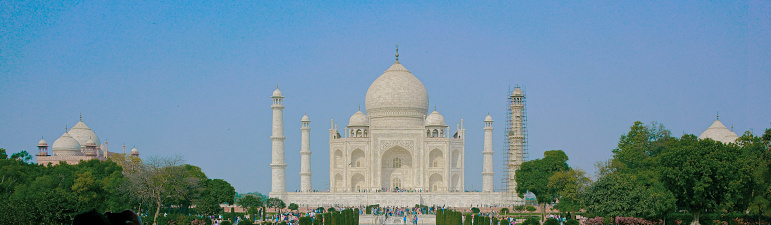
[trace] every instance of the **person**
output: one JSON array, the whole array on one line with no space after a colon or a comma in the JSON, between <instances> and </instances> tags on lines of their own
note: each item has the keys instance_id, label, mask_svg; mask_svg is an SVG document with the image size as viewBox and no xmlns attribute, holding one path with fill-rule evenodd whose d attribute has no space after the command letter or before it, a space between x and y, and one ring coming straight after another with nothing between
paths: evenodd
<instances>
[{"instance_id":1,"label":"person","mask_svg":"<svg viewBox=\"0 0 771 225\"><path fill-rule=\"evenodd\" d=\"M114 225L117 224L121 224L121 225L125 224L134 225L142 225L142 223L141 219L136 213L131 210L125 210L119 213L106 212L105 215L109 220L110 223Z\"/></svg>"},{"instance_id":2,"label":"person","mask_svg":"<svg viewBox=\"0 0 771 225\"><path fill-rule=\"evenodd\" d=\"M109 225L111 224L109 220L103 215L97 212L96 209L91 209L91 210L83 212L80 213L76 215L73 221L73 225Z\"/></svg>"}]
</instances>

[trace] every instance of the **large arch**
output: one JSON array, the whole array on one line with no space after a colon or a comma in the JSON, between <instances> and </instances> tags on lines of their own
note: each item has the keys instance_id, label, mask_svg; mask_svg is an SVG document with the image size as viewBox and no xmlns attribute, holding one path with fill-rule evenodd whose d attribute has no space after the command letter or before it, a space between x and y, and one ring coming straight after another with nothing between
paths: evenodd
<instances>
[{"instance_id":1,"label":"large arch","mask_svg":"<svg viewBox=\"0 0 771 225\"><path fill-rule=\"evenodd\" d=\"M434 149L430 151L429 156L429 167L436 168L442 168L443 166L444 159L442 151L438 149Z\"/></svg>"},{"instance_id":2,"label":"large arch","mask_svg":"<svg viewBox=\"0 0 771 225\"><path fill-rule=\"evenodd\" d=\"M429 179L429 186L430 192L435 192L444 190L444 184L443 179L441 175L434 173L436 174L432 174Z\"/></svg>"},{"instance_id":3,"label":"large arch","mask_svg":"<svg viewBox=\"0 0 771 225\"><path fill-rule=\"evenodd\" d=\"M392 189L396 187L403 189L409 189L413 187L411 181L413 176L412 171L413 164L412 163L412 154L404 148L396 146L384 152L381 158L382 171L381 176L381 188Z\"/></svg>"},{"instance_id":4,"label":"large arch","mask_svg":"<svg viewBox=\"0 0 771 225\"><path fill-rule=\"evenodd\" d=\"M334 167L337 168L343 168L344 162L344 160L343 156L342 151L338 149L334 153Z\"/></svg>"},{"instance_id":5,"label":"large arch","mask_svg":"<svg viewBox=\"0 0 771 225\"><path fill-rule=\"evenodd\" d=\"M452 151L452 155L451 160L452 168L460 168L462 164L462 160L460 156L460 151L456 149Z\"/></svg>"},{"instance_id":6,"label":"large arch","mask_svg":"<svg viewBox=\"0 0 771 225\"><path fill-rule=\"evenodd\" d=\"M366 166L365 159L365 152L360 149L355 149L351 154L351 167L357 168L364 167Z\"/></svg>"},{"instance_id":7,"label":"large arch","mask_svg":"<svg viewBox=\"0 0 771 225\"><path fill-rule=\"evenodd\" d=\"M452 175L452 178L451 187L453 191L462 191L463 189L460 185L460 176L456 173Z\"/></svg>"},{"instance_id":8,"label":"large arch","mask_svg":"<svg viewBox=\"0 0 771 225\"><path fill-rule=\"evenodd\" d=\"M343 179L342 175L338 173L338 174L335 175L335 189L338 191L342 191L343 185Z\"/></svg>"},{"instance_id":9,"label":"large arch","mask_svg":"<svg viewBox=\"0 0 771 225\"><path fill-rule=\"evenodd\" d=\"M350 190L353 192L361 191L365 189L365 178L362 174L358 173L356 174L354 174L351 178L351 185Z\"/></svg>"}]
</instances>

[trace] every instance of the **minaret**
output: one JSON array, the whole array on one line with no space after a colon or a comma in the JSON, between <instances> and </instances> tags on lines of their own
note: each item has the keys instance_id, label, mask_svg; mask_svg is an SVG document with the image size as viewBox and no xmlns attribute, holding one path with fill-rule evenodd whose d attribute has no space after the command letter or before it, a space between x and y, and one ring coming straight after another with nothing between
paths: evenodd
<instances>
[{"instance_id":1,"label":"minaret","mask_svg":"<svg viewBox=\"0 0 771 225\"><path fill-rule=\"evenodd\" d=\"M300 150L301 158L301 166L300 170L301 182L301 192L309 192L312 186L311 183L311 175L312 173L310 167L310 155L311 155L309 139L309 131L311 130L309 126L310 121L308 116L304 115L301 120L302 125L301 130L301 152Z\"/></svg>"},{"instance_id":2,"label":"minaret","mask_svg":"<svg viewBox=\"0 0 771 225\"><path fill-rule=\"evenodd\" d=\"M270 165L272 170L272 179L271 192L269 193L270 197L275 197L283 199L283 197L286 193L285 167L286 169L284 146L284 141L285 139L283 129L283 97L281 92L277 87L272 96L272 103L271 107L273 111L272 132L271 138L272 142L272 161Z\"/></svg>"},{"instance_id":3,"label":"minaret","mask_svg":"<svg viewBox=\"0 0 771 225\"><path fill-rule=\"evenodd\" d=\"M524 146L525 141L524 118L525 97L520 88L518 86L509 97L511 101L510 109L511 111L511 130L508 135L510 152L508 165L509 179L508 186L509 184L508 191L516 194L516 187L515 176L516 170L518 170L523 162Z\"/></svg>"},{"instance_id":4,"label":"minaret","mask_svg":"<svg viewBox=\"0 0 771 225\"><path fill-rule=\"evenodd\" d=\"M483 160L483 170L482 174L483 180L483 185L482 192L493 192L493 174L494 176L493 167L493 137L493 129L492 125L493 121L492 116L488 115L484 120L484 139Z\"/></svg>"}]
</instances>

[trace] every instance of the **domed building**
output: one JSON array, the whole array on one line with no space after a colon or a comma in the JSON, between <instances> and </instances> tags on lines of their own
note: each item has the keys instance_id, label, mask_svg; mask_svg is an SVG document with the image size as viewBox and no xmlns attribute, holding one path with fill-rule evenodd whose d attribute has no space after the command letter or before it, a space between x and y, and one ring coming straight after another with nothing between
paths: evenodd
<instances>
[{"instance_id":1,"label":"domed building","mask_svg":"<svg viewBox=\"0 0 771 225\"><path fill-rule=\"evenodd\" d=\"M366 94L365 103L367 114L357 110L351 117L342 137L336 137L336 129L330 129L330 192L418 191L425 192L444 192L463 191L464 182L463 161L465 150L463 136L451 137L447 135L449 131L441 114L435 110L427 116L429 102L428 93L421 81L397 61L371 84Z\"/></svg>"},{"instance_id":2,"label":"domed building","mask_svg":"<svg viewBox=\"0 0 771 225\"><path fill-rule=\"evenodd\" d=\"M105 160L111 156L119 153L109 152L107 148L107 142L102 144L97 134L84 123L82 119L71 128L67 130L52 144L50 155L47 142L42 138L37 145L39 151L37 155L37 164L44 165L52 164L57 166L61 161L71 165L78 164L81 160L86 161L93 159ZM139 152L134 148L131 152L131 156L139 157ZM125 145L124 148L124 155L125 153Z\"/></svg>"},{"instance_id":3,"label":"domed building","mask_svg":"<svg viewBox=\"0 0 771 225\"><path fill-rule=\"evenodd\" d=\"M719 120L719 115L710 127L709 127L699 135L699 139L708 139L706 138L712 139L716 141L719 141L725 144L731 143L735 143L735 141L738 137L738 135L732 131L733 128L730 130L722 124Z\"/></svg>"},{"instance_id":4,"label":"domed building","mask_svg":"<svg viewBox=\"0 0 771 225\"><path fill-rule=\"evenodd\" d=\"M429 95L423 83L399 62L397 52L397 60L381 75L370 84L365 96L365 112L360 109L352 114L342 131L333 119L329 131L329 192L319 192L311 189L310 152L309 140L310 120L306 114L301 119L301 189L297 192L287 192L284 153L283 102L284 98L280 90L276 89L271 97L273 113L272 154L272 184L269 196L279 198L285 201L308 206L324 206L333 205L354 206L380 204L384 206L444 205L458 207L466 207L470 205L508 205L522 201L513 193L493 192L492 137L492 117L480 118L479 122L485 122L484 169L482 175L484 183L482 192L468 192L464 190L465 172L465 130L462 119L452 132L444 118L436 109L429 113Z\"/></svg>"}]
</instances>

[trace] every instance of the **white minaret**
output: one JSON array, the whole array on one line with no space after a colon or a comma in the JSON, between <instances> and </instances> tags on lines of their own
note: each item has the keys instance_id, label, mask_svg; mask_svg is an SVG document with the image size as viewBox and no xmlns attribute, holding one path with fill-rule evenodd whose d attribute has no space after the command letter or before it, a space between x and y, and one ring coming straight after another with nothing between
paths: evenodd
<instances>
[{"instance_id":1,"label":"white minaret","mask_svg":"<svg viewBox=\"0 0 771 225\"><path fill-rule=\"evenodd\" d=\"M285 139L283 129L283 97L281 92L278 88L273 92L272 99L272 103L271 107L273 111L272 132L271 138L272 142L272 161L270 165L272 170L272 179L271 192L269 193L270 197L274 197L283 198L286 193L286 179L285 172L286 165L285 161L284 142Z\"/></svg>"},{"instance_id":2,"label":"white minaret","mask_svg":"<svg viewBox=\"0 0 771 225\"><path fill-rule=\"evenodd\" d=\"M301 130L301 152L300 150L301 158L301 167L300 171L301 181L301 192L309 192L312 186L311 183L311 174L310 155L311 155L309 139L309 133L310 129L309 125L310 121L308 116L304 115L301 120L302 125Z\"/></svg>"},{"instance_id":3,"label":"white minaret","mask_svg":"<svg viewBox=\"0 0 771 225\"><path fill-rule=\"evenodd\" d=\"M510 96L511 102L510 108L511 112L511 130L508 135L510 147L510 152L508 165L509 169L509 176L508 188L509 192L516 193L515 173L520 167L523 162L524 138L525 138L524 131L524 117L525 97L520 88L518 86Z\"/></svg>"},{"instance_id":4,"label":"white minaret","mask_svg":"<svg viewBox=\"0 0 771 225\"><path fill-rule=\"evenodd\" d=\"M484 120L484 139L483 160L483 170L482 174L483 180L483 185L482 192L493 192L493 174L494 176L493 167L493 137L493 129L492 125L493 121L492 116L488 115Z\"/></svg>"}]
</instances>

